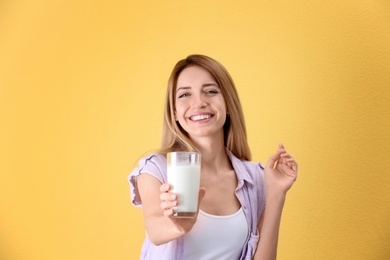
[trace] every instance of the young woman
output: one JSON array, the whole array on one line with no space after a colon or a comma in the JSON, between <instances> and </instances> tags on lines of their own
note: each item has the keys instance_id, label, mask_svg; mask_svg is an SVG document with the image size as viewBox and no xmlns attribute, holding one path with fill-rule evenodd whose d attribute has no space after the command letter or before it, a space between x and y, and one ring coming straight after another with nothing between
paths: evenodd
<instances>
[{"instance_id":1,"label":"young woman","mask_svg":"<svg viewBox=\"0 0 390 260\"><path fill-rule=\"evenodd\" d=\"M166 98L161 149L156 153L147 156L140 160L140 165L132 171L129 177L133 204L143 208L144 222L147 234L142 248L141 259L276 259L279 229L282 211L287 192L297 177L297 163L286 151L283 145L279 145L275 154L271 156L265 167L260 163L251 162L251 155L247 140L246 129L242 109L234 83L226 69L218 61L203 55L192 55L176 63L169 80ZM167 182L166 154L172 151L198 151L201 155L201 188L199 192L199 207L197 217L188 219L172 218L178 199Z\"/></svg>"}]
</instances>

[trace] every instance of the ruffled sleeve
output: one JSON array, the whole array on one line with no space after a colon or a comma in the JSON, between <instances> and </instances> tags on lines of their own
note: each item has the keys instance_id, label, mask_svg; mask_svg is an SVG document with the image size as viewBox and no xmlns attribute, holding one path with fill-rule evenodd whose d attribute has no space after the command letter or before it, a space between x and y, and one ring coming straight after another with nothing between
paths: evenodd
<instances>
[{"instance_id":1,"label":"ruffled sleeve","mask_svg":"<svg viewBox=\"0 0 390 260\"><path fill-rule=\"evenodd\" d=\"M149 174L158 179L162 183L167 183L166 164L166 159L164 155L158 154L152 154L142 158L139 162L139 166L133 169L133 170L128 177L128 179L130 186L131 200L134 205L138 207L142 207L142 202L139 194L137 182L137 177L141 174Z\"/></svg>"}]
</instances>

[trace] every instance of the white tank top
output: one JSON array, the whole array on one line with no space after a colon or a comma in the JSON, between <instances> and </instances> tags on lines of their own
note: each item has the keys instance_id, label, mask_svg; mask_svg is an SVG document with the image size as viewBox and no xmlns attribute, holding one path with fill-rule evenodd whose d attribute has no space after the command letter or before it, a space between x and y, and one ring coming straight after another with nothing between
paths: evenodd
<instances>
[{"instance_id":1,"label":"white tank top","mask_svg":"<svg viewBox=\"0 0 390 260\"><path fill-rule=\"evenodd\" d=\"M220 260L225 259L239 259L249 231L247 222L242 207L236 213L224 216L211 215L200 210L196 222L191 231L184 235L184 259L189 260L195 260L216 259Z\"/></svg>"}]
</instances>

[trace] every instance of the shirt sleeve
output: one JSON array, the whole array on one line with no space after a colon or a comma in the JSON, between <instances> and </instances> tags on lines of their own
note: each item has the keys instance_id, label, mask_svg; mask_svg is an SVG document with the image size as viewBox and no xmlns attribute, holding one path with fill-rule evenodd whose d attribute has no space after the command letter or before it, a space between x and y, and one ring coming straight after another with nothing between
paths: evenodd
<instances>
[{"instance_id":1,"label":"shirt sleeve","mask_svg":"<svg viewBox=\"0 0 390 260\"><path fill-rule=\"evenodd\" d=\"M142 158L139 162L139 166L133 169L133 170L128 177L128 179L130 186L131 200L133 204L138 207L142 207L142 203L138 188L137 177L141 174L149 174L158 179L162 183L167 182L166 177L166 161L165 156L158 154L153 154Z\"/></svg>"}]
</instances>

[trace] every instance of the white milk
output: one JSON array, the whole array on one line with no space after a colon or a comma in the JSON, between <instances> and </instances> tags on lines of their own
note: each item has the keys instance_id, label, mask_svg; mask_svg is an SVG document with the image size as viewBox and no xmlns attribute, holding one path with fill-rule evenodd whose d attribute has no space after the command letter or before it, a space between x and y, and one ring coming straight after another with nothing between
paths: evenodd
<instances>
[{"instance_id":1,"label":"white milk","mask_svg":"<svg viewBox=\"0 0 390 260\"><path fill-rule=\"evenodd\" d=\"M168 166L167 171L168 183L173 186L172 192L178 194L178 205L175 210L177 212L196 212L198 204L198 194L200 186L200 165L192 165L190 166Z\"/></svg>"}]
</instances>

